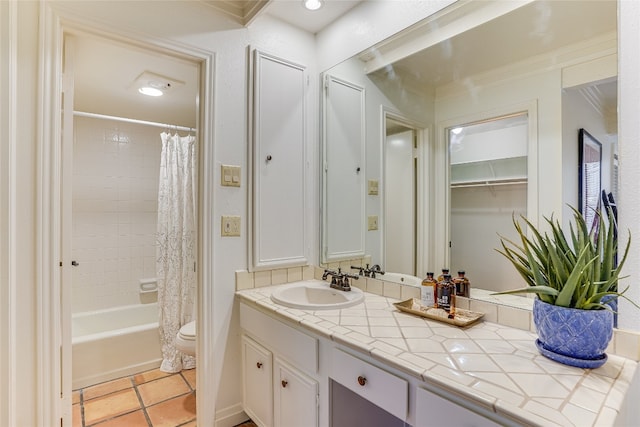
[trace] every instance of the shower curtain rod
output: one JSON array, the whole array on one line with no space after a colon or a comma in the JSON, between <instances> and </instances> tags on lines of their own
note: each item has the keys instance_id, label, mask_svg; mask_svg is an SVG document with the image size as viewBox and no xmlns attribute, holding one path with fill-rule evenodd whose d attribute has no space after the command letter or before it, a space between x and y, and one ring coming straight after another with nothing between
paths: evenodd
<instances>
[{"instance_id":1,"label":"shower curtain rod","mask_svg":"<svg viewBox=\"0 0 640 427\"><path fill-rule=\"evenodd\" d=\"M196 129L182 126L166 124L155 122L139 120L135 119L125 118L94 113L83 112L79 111L73 111L74 116L86 117L125 122L146 125L165 128L166 129L174 130L191 131L196 131Z\"/></svg>"}]
</instances>

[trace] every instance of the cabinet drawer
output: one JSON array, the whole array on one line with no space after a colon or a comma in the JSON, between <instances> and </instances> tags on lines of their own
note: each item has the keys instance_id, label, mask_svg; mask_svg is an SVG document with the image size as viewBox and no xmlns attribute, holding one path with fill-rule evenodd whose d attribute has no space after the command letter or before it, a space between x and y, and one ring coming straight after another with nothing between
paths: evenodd
<instances>
[{"instance_id":1,"label":"cabinet drawer","mask_svg":"<svg viewBox=\"0 0 640 427\"><path fill-rule=\"evenodd\" d=\"M425 426L429 425L438 426L443 425L473 427L497 427L501 425L472 410L468 409L427 390L421 388L417 388L416 393L416 412L415 414L417 426Z\"/></svg>"},{"instance_id":2,"label":"cabinet drawer","mask_svg":"<svg viewBox=\"0 0 640 427\"><path fill-rule=\"evenodd\" d=\"M408 385L407 381L357 358L337 349L333 349L332 355L331 378L362 397L400 419L406 422L408 407Z\"/></svg>"},{"instance_id":3,"label":"cabinet drawer","mask_svg":"<svg viewBox=\"0 0 640 427\"><path fill-rule=\"evenodd\" d=\"M240 307L240 322L243 329L260 340L277 353L304 371L310 373L316 373L318 369L318 340L279 321L241 302Z\"/></svg>"}]
</instances>

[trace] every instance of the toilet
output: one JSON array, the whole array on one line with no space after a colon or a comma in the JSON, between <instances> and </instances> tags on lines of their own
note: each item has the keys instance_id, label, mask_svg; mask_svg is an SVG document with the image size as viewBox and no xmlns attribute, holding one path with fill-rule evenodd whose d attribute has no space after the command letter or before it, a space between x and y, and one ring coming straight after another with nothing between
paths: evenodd
<instances>
[{"instance_id":1,"label":"toilet","mask_svg":"<svg viewBox=\"0 0 640 427\"><path fill-rule=\"evenodd\" d=\"M178 350L188 355L195 356L196 354L196 321L191 321L180 328L175 341L175 345Z\"/></svg>"}]
</instances>

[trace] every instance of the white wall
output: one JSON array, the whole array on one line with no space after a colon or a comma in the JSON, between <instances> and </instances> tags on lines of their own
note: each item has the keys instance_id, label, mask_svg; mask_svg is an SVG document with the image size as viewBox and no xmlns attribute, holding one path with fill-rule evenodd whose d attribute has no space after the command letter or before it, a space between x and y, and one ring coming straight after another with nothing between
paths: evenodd
<instances>
[{"instance_id":1,"label":"white wall","mask_svg":"<svg viewBox=\"0 0 640 427\"><path fill-rule=\"evenodd\" d=\"M562 138L563 154L563 199L566 203L578 208L578 191L579 178L578 174L579 160L579 130L583 128L602 144L601 187L609 193L611 189L611 181L612 157L618 135L607 134L606 119L601 111L596 110L584 97L578 89L564 89L562 97L562 114L563 134ZM568 226L573 217L569 208L565 206L563 215L564 225Z\"/></svg>"},{"instance_id":2,"label":"white wall","mask_svg":"<svg viewBox=\"0 0 640 427\"><path fill-rule=\"evenodd\" d=\"M620 162L620 194L619 217L620 241L626 240L628 231L634 239L633 248L622 274L631 276L626 281L631 286L626 296L636 302L640 301L640 287L638 283L640 276L640 247L638 243L640 236L640 193L637 186L640 181L640 112L640 42L640 3L625 0L618 3L618 116L618 127ZM625 300L621 300L620 308L619 327L640 330L640 311Z\"/></svg>"},{"instance_id":3,"label":"white wall","mask_svg":"<svg viewBox=\"0 0 640 427\"><path fill-rule=\"evenodd\" d=\"M156 245L158 189L161 150L160 129L148 126L81 117L76 117L74 121L73 198L72 206L73 228L72 256L80 265L73 269L72 312L79 312L140 303L139 280L156 277ZM115 142L113 138L126 138L128 142Z\"/></svg>"}]
</instances>

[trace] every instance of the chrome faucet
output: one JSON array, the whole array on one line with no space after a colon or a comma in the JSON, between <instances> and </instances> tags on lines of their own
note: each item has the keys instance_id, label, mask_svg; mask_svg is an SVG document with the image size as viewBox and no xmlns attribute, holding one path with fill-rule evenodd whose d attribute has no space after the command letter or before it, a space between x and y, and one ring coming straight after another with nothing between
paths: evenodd
<instances>
[{"instance_id":1,"label":"chrome faucet","mask_svg":"<svg viewBox=\"0 0 640 427\"><path fill-rule=\"evenodd\" d=\"M325 269L321 279L326 280L328 276L331 276L332 278L330 285L331 288L343 291L350 291L351 289L349 281L349 278L358 280L358 276L346 273L342 273L340 268L338 268L338 271L328 270Z\"/></svg>"}]
</instances>

